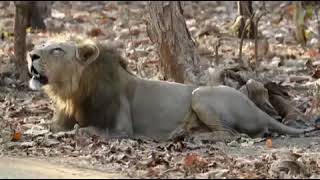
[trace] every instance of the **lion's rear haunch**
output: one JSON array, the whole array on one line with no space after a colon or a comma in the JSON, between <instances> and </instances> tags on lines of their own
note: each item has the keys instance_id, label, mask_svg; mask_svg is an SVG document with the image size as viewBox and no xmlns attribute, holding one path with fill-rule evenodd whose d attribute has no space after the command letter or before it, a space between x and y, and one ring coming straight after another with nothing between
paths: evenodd
<instances>
[{"instance_id":1,"label":"lion's rear haunch","mask_svg":"<svg viewBox=\"0 0 320 180\"><path fill-rule=\"evenodd\" d=\"M259 135L269 128L279 130L278 126L272 127L276 123L270 123L273 119L258 108L247 98L237 90L225 86L211 87L198 87L170 82L149 80L138 78L128 71L124 60L116 50L103 44L87 41L62 41L58 42L50 42L36 48L28 54L28 65L29 71L33 76L29 83L33 89L43 89L55 103L55 114L51 127L51 131L71 130L77 122L81 127L92 126L107 130L112 135L140 135L160 139L165 139L176 129L182 128L188 131L206 126L212 131L229 129L254 136ZM280 128L284 133L291 132L303 132L303 130L286 129L284 125ZM43 77L48 81L39 81Z\"/></svg>"}]
</instances>

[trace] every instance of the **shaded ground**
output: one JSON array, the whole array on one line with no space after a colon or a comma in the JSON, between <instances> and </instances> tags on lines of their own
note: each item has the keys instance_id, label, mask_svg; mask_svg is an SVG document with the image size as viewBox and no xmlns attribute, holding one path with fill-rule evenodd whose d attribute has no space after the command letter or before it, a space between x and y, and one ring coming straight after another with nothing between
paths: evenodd
<instances>
[{"instance_id":1,"label":"shaded ground","mask_svg":"<svg viewBox=\"0 0 320 180\"><path fill-rule=\"evenodd\" d=\"M86 177L90 178L101 177L113 177L108 172L127 177L188 178L223 178L290 178L294 177L311 178L319 178L320 172L320 143L319 134L312 137L288 138L273 138L272 141L242 138L228 143L218 142L203 139L191 138L181 142L165 142L161 143L141 139L133 140L107 140L96 137L83 137L71 132L53 134L40 125L52 118L52 104L42 92L33 92L27 88L27 84L18 82L12 75L14 71L10 57L12 55L13 39L10 35L13 31L13 9L7 7L0 10L0 33L4 34L0 42L0 157L0 177L39 177L43 178L57 176L62 172L64 178ZM130 67L138 76L153 79L161 79L158 73L159 60L156 50L147 36L144 18L147 16L145 2L122 3L112 2L56 2L53 9L53 17L47 20L49 32L43 33L29 33L27 42L35 44L40 41L53 36L52 32L84 34L116 45L128 61ZM312 76L319 65L318 33L316 27L316 22L314 18L309 21L310 36L308 41L308 45L305 49L296 44L292 34L295 25L288 17L278 22L280 12L289 9L286 13L290 15L290 6L283 6L279 3L274 2L265 4L273 12L261 18L259 30L268 40L269 46L267 53L263 57L262 70L257 74L271 78L275 82L280 82L293 88L290 92L294 103L302 112L307 114L312 105L310 92L310 87L318 82L316 77ZM236 7L235 2L185 2L185 14L188 27L199 46L198 47L204 66L208 66L214 57L217 30L222 34L229 34L228 28L236 15ZM219 47L219 53L222 64L231 65L238 56L239 39L230 37ZM253 46L251 41L244 41L243 57L247 60L253 60ZM93 170L76 169L76 167L88 168ZM253 7L258 8L261 4L257 3ZM34 174L30 173L34 170L38 171ZM16 174L17 168L22 169ZM307 67L308 62L312 67Z\"/></svg>"},{"instance_id":2,"label":"shaded ground","mask_svg":"<svg viewBox=\"0 0 320 180\"><path fill-rule=\"evenodd\" d=\"M80 179L98 179L105 178L103 179L127 178L118 174L104 173L104 172L87 169L71 167L70 165L63 165L56 163L52 163L50 159L40 159L20 157L2 157L0 160L0 178L6 179L10 178L21 179L21 178L26 179L34 179L53 178L57 178Z\"/></svg>"}]
</instances>

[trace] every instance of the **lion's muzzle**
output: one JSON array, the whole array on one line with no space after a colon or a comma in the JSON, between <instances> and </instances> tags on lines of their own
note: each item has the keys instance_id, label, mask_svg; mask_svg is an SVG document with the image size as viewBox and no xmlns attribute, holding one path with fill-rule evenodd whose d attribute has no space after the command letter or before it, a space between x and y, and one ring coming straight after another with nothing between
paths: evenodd
<instances>
[{"instance_id":1,"label":"lion's muzzle","mask_svg":"<svg viewBox=\"0 0 320 180\"><path fill-rule=\"evenodd\" d=\"M40 65L41 57L40 55L30 52L27 57L28 65L28 70L31 77L30 81L29 82L29 87L34 90L39 90L41 87L42 86L48 83L48 78L44 75L40 73L41 71Z\"/></svg>"}]
</instances>

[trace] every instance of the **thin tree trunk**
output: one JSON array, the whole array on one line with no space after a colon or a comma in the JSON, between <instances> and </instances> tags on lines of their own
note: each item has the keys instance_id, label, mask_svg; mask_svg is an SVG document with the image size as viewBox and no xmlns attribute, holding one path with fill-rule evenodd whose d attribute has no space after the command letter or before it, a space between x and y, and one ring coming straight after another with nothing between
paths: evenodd
<instances>
[{"instance_id":1,"label":"thin tree trunk","mask_svg":"<svg viewBox=\"0 0 320 180\"><path fill-rule=\"evenodd\" d=\"M183 10L180 1L153 1L148 3L148 9L150 17L147 26L147 30L149 37L153 43L155 43L158 49L160 56L161 67L160 69L166 80L171 79L177 82L183 83L187 83L198 84L199 82L197 76L200 70L199 67L199 62L200 58L197 52L195 44L187 28L183 14Z\"/></svg>"},{"instance_id":2,"label":"thin tree trunk","mask_svg":"<svg viewBox=\"0 0 320 180\"><path fill-rule=\"evenodd\" d=\"M44 22L44 19L50 16L51 16L51 8L53 4L54 1L34 1L34 3L32 5L32 10L30 13L30 20L28 26L31 26L32 28L33 29L46 30L46 26Z\"/></svg>"},{"instance_id":3,"label":"thin tree trunk","mask_svg":"<svg viewBox=\"0 0 320 180\"><path fill-rule=\"evenodd\" d=\"M306 12L303 8L302 6L302 2L300 1L295 1L294 3L295 7L294 16L293 16L296 28L295 31L295 37L298 42L299 43L304 46L306 45L305 28L304 20Z\"/></svg>"},{"instance_id":4,"label":"thin tree trunk","mask_svg":"<svg viewBox=\"0 0 320 180\"><path fill-rule=\"evenodd\" d=\"M16 8L15 13L15 17L14 38L14 44L15 62L15 66L19 75L19 79L22 81L26 81L28 77L26 58L26 31L28 24L29 16L31 8L32 2L24 1L17 1L15 2Z\"/></svg>"},{"instance_id":5,"label":"thin tree trunk","mask_svg":"<svg viewBox=\"0 0 320 180\"><path fill-rule=\"evenodd\" d=\"M248 18L249 20L253 13L252 5L252 1L239 1L237 2L238 10L239 15L244 17L241 22L238 34L238 37L241 38L242 33L244 30L245 23ZM252 21L249 26L249 30L248 32L245 30L244 38L247 38L254 39L255 35L255 25L253 21Z\"/></svg>"},{"instance_id":6,"label":"thin tree trunk","mask_svg":"<svg viewBox=\"0 0 320 180\"><path fill-rule=\"evenodd\" d=\"M15 64L19 78L22 82L27 80L28 76L26 58L26 30L28 27L32 27L32 29L38 29L45 30L44 18L50 15L51 9L52 1L45 2L29 1L14 1L15 5L15 14L14 35L15 39L14 40Z\"/></svg>"}]
</instances>

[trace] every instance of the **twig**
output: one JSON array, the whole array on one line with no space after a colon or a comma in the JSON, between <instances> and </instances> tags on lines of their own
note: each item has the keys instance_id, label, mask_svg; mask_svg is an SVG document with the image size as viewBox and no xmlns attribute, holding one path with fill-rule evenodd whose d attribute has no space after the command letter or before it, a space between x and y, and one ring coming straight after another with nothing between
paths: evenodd
<instances>
[{"instance_id":1,"label":"twig","mask_svg":"<svg viewBox=\"0 0 320 180\"><path fill-rule=\"evenodd\" d=\"M221 45L221 38L219 38L216 46L215 47L215 65L218 66L219 62L219 56L218 52L219 48ZM212 62L211 63L212 65Z\"/></svg>"},{"instance_id":2,"label":"twig","mask_svg":"<svg viewBox=\"0 0 320 180\"><path fill-rule=\"evenodd\" d=\"M242 32L241 37L241 39L239 47L239 59L241 63L242 61L242 65L246 66L244 67L248 67L248 66L246 62L242 60L242 49L244 37L245 32L249 25L250 25L255 14L256 13L253 13L250 18L249 21L247 20Z\"/></svg>"},{"instance_id":3,"label":"twig","mask_svg":"<svg viewBox=\"0 0 320 180\"><path fill-rule=\"evenodd\" d=\"M255 67L256 71L259 65L258 60L258 24L260 20L262 17L263 16L268 13L264 12L262 12L258 18L256 19L255 26L255 55L256 63Z\"/></svg>"},{"instance_id":4,"label":"twig","mask_svg":"<svg viewBox=\"0 0 320 180\"><path fill-rule=\"evenodd\" d=\"M265 1L262 1L262 8L261 9L265 11L267 11Z\"/></svg>"},{"instance_id":5,"label":"twig","mask_svg":"<svg viewBox=\"0 0 320 180\"><path fill-rule=\"evenodd\" d=\"M318 32L318 40L320 36L320 23L318 14L319 8L318 4L314 10L316 12L314 12L316 16L317 21L317 25L318 27L317 26Z\"/></svg>"}]
</instances>

